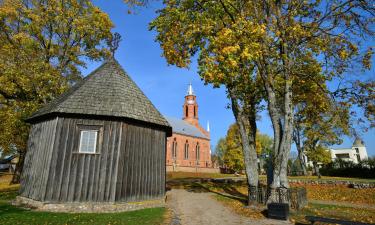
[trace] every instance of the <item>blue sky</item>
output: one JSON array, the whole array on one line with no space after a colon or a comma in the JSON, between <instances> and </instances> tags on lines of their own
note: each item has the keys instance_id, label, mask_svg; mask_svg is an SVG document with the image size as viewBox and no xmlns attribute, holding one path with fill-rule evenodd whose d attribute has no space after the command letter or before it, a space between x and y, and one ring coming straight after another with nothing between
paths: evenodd
<instances>
[{"instance_id":1,"label":"blue sky","mask_svg":"<svg viewBox=\"0 0 375 225\"><path fill-rule=\"evenodd\" d=\"M119 48L116 53L116 58L125 70L153 103L162 114L178 118L182 118L182 107L188 84L191 82L197 97L197 101L199 105L199 119L202 126L205 128L208 120L210 122L211 134L211 145L214 147L220 137L224 137L229 126L234 120L231 110L226 108L229 102L226 97L225 88L213 88L209 85L205 86L198 76L196 63L192 64L190 69L183 69L172 66L168 66L165 59L161 56L162 52L158 43L154 42L156 33L148 30L148 24L152 19L156 17L155 11L162 7L160 1L152 3L150 6L137 10L136 14L127 14L128 8L121 0L105 1L96 0L93 2L109 15L115 26L114 31L122 34L122 41ZM375 128L362 135L369 155L375 155ZM262 113L261 119L258 123L259 130L272 136L272 126L266 113ZM87 69L83 70L85 75L99 66L99 62L89 62ZM333 147L350 147L353 141L351 138L345 137L342 145ZM375 74L374 69L372 69L371 74Z\"/></svg>"}]
</instances>

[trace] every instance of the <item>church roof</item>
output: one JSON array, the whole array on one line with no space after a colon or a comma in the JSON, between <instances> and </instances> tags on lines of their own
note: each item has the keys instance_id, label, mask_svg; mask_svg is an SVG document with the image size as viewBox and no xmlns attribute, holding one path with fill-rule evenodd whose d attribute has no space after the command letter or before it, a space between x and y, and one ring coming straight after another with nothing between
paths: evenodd
<instances>
[{"instance_id":1,"label":"church roof","mask_svg":"<svg viewBox=\"0 0 375 225\"><path fill-rule=\"evenodd\" d=\"M170 125L172 126L172 132L175 133L201 138L208 139L208 137L202 133L199 129L187 122L183 120L171 117L165 117Z\"/></svg>"},{"instance_id":2,"label":"church roof","mask_svg":"<svg viewBox=\"0 0 375 225\"><path fill-rule=\"evenodd\" d=\"M61 113L68 114L79 114L128 118L163 126L169 127L168 121L164 118L151 102L134 82L126 73L115 59L111 59L102 64L102 65L71 88L65 93L32 115L27 121L31 121L49 114L57 114Z\"/></svg>"}]
</instances>

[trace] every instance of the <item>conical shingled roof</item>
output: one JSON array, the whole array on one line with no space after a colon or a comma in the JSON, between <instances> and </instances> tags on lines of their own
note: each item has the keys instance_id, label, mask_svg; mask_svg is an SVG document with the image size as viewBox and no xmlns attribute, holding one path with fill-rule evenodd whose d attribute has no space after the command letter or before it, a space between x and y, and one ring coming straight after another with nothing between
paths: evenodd
<instances>
[{"instance_id":1,"label":"conical shingled roof","mask_svg":"<svg viewBox=\"0 0 375 225\"><path fill-rule=\"evenodd\" d=\"M100 116L106 116L128 118L164 126L170 127L167 121L160 113L146 96L125 72L115 59L112 59L107 61L80 82L75 85L65 93L32 115L28 120L32 121L38 118L51 114L61 113L68 114L80 114Z\"/></svg>"}]
</instances>

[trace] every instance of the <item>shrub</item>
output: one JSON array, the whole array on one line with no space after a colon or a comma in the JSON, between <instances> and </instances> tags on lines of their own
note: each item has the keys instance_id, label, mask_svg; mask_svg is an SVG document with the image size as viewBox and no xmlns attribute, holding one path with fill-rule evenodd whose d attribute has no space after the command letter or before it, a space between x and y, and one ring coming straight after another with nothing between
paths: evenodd
<instances>
[{"instance_id":1,"label":"shrub","mask_svg":"<svg viewBox=\"0 0 375 225\"><path fill-rule=\"evenodd\" d=\"M322 167L320 171L322 175L327 176L345 177L362 178L375 178L375 158L373 157L366 160L362 161L357 164L350 162L338 159L325 166Z\"/></svg>"}]
</instances>

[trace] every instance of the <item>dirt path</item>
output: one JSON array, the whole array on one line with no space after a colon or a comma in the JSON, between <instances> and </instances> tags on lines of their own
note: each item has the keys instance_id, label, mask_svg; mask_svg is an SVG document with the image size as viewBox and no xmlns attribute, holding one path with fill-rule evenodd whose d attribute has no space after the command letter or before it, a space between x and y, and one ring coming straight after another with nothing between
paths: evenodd
<instances>
[{"instance_id":1,"label":"dirt path","mask_svg":"<svg viewBox=\"0 0 375 225\"><path fill-rule=\"evenodd\" d=\"M173 225L218 225L236 225L240 224L253 225L269 225L273 224L277 225L281 224L286 225L291 223L284 221L280 221L268 219L256 220L238 215L233 212L212 198L212 193L199 193L189 192L183 189L173 189L167 193L167 206L173 211L174 217L172 221Z\"/></svg>"}]
</instances>

